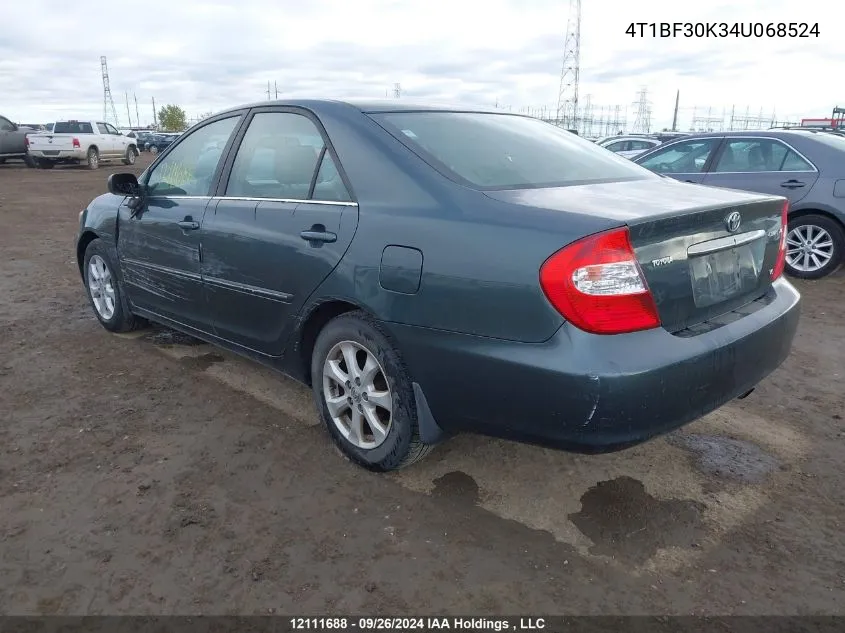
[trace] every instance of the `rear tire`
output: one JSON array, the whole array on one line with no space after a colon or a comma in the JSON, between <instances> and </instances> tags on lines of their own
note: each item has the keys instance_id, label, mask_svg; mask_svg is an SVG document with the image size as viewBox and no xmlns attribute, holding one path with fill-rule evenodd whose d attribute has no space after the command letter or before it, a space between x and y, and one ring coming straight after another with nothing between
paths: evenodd
<instances>
[{"instance_id":1,"label":"rear tire","mask_svg":"<svg viewBox=\"0 0 845 633\"><path fill-rule=\"evenodd\" d=\"M153 145L151 146L150 146L148 151L154 156L157 155L157 154L159 151L158 147L154 145Z\"/></svg>"},{"instance_id":2,"label":"rear tire","mask_svg":"<svg viewBox=\"0 0 845 633\"><path fill-rule=\"evenodd\" d=\"M378 323L364 312L356 311L343 314L330 321L318 335L312 355L311 369L312 389L318 412L334 442L350 460L371 471L382 472L395 470L409 465L425 457L434 446L423 444L420 439L415 398L410 378L398 351L393 346ZM356 409L361 423L352 431ZM351 358L356 367L350 371L344 358ZM329 398L334 416L329 412ZM374 424L383 430L377 433Z\"/></svg>"},{"instance_id":3,"label":"rear tire","mask_svg":"<svg viewBox=\"0 0 845 633\"><path fill-rule=\"evenodd\" d=\"M841 267L845 256L845 232L838 222L826 216L811 213L789 220L787 232L787 251L786 272L791 276L804 279L820 279L833 273ZM803 256L804 244L811 250L809 259Z\"/></svg>"},{"instance_id":4,"label":"rear tire","mask_svg":"<svg viewBox=\"0 0 845 633\"><path fill-rule=\"evenodd\" d=\"M92 170L98 169L99 165L99 155L97 149L93 147L88 149L86 159L86 163L88 168Z\"/></svg>"},{"instance_id":5,"label":"rear tire","mask_svg":"<svg viewBox=\"0 0 845 633\"><path fill-rule=\"evenodd\" d=\"M0 158L0 165L1 165L5 164L6 160L5 158Z\"/></svg>"},{"instance_id":6,"label":"rear tire","mask_svg":"<svg viewBox=\"0 0 845 633\"><path fill-rule=\"evenodd\" d=\"M104 328L112 332L126 332L140 328L144 321L137 318L130 312L123 286L116 267L117 257L113 248L106 245L100 238L91 241L87 247L83 261L83 278L89 301L95 315Z\"/></svg>"}]
</instances>

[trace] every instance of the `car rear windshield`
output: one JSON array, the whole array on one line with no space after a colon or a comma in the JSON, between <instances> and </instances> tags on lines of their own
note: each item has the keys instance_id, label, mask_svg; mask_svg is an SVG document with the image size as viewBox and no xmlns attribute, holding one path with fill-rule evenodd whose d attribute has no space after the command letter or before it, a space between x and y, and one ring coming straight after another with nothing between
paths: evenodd
<instances>
[{"instance_id":1,"label":"car rear windshield","mask_svg":"<svg viewBox=\"0 0 845 633\"><path fill-rule=\"evenodd\" d=\"M92 125L88 122L56 122L54 125L53 133L58 134L62 133L85 134L93 134Z\"/></svg>"},{"instance_id":2,"label":"car rear windshield","mask_svg":"<svg viewBox=\"0 0 845 633\"><path fill-rule=\"evenodd\" d=\"M394 112L371 114L373 118L412 150L449 178L483 190L547 187L643 179L657 177L646 170L570 132L536 119L509 114L446 112Z\"/></svg>"}]
</instances>

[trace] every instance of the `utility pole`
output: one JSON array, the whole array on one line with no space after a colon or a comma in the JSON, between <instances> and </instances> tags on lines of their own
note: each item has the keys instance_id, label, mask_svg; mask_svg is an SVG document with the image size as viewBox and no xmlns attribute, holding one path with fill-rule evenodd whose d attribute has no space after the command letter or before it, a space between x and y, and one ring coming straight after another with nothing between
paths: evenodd
<instances>
[{"instance_id":1,"label":"utility pole","mask_svg":"<svg viewBox=\"0 0 845 633\"><path fill-rule=\"evenodd\" d=\"M271 100L271 96L270 81L268 80L267 84L267 88L266 92L268 96L268 101Z\"/></svg>"},{"instance_id":2,"label":"utility pole","mask_svg":"<svg viewBox=\"0 0 845 633\"><path fill-rule=\"evenodd\" d=\"M125 100L127 112L127 116L130 129L132 126L131 116L129 107L128 96L128 92L125 92Z\"/></svg>"},{"instance_id":3,"label":"utility pole","mask_svg":"<svg viewBox=\"0 0 845 633\"><path fill-rule=\"evenodd\" d=\"M677 124L679 105L679 89L676 94L676 101L674 111L672 127L672 131L675 132L677 131Z\"/></svg>"},{"instance_id":4,"label":"utility pole","mask_svg":"<svg viewBox=\"0 0 845 633\"><path fill-rule=\"evenodd\" d=\"M133 93L133 97L135 102L136 116L136 123L140 128L140 119L138 107L138 102L137 97L135 93Z\"/></svg>"},{"instance_id":5,"label":"utility pole","mask_svg":"<svg viewBox=\"0 0 845 633\"><path fill-rule=\"evenodd\" d=\"M279 100L278 99L278 90L277 83L278 82L274 81L275 95L275 99Z\"/></svg>"},{"instance_id":6,"label":"utility pole","mask_svg":"<svg viewBox=\"0 0 845 633\"><path fill-rule=\"evenodd\" d=\"M154 126L156 129L158 128L157 117L155 102L154 97L152 97L152 105L154 121Z\"/></svg>"}]
</instances>

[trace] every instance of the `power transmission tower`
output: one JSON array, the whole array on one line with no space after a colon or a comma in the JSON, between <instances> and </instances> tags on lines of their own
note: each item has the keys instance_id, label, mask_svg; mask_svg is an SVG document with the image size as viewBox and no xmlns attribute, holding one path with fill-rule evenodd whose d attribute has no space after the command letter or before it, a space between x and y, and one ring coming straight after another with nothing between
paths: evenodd
<instances>
[{"instance_id":1,"label":"power transmission tower","mask_svg":"<svg viewBox=\"0 0 845 633\"><path fill-rule=\"evenodd\" d=\"M399 99L401 95L401 88L400 83L395 83L394 85L393 96L395 99Z\"/></svg>"},{"instance_id":2,"label":"power transmission tower","mask_svg":"<svg viewBox=\"0 0 845 633\"><path fill-rule=\"evenodd\" d=\"M139 113L137 96L133 92L133 97L135 102L136 116L136 123L140 128L140 118Z\"/></svg>"},{"instance_id":3,"label":"power transmission tower","mask_svg":"<svg viewBox=\"0 0 845 633\"><path fill-rule=\"evenodd\" d=\"M648 90L644 86L638 93L638 99L633 105L637 106L637 111L632 131L635 133L647 133L650 131L651 117L651 110L650 103L648 99Z\"/></svg>"},{"instance_id":4,"label":"power transmission tower","mask_svg":"<svg viewBox=\"0 0 845 633\"><path fill-rule=\"evenodd\" d=\"M104 94L104 121L109 122L109 112L112 115L115 126L119 126L119 122L110 87L109 77L106 56L101 56L101 65Z\"/></svg>"},{"instance_id":5,"label":"power transmission tower","mask_svg":"<svg viewBox=\"0 0 845 633\"><path fill-rule=\"evenodd\" d=\"M581 0L569 0L570 4L564 44L564 49L559 88L559 93L557 107L557 123L567 128L577 128L580 60Z\"/></svg>"}]
</instances>

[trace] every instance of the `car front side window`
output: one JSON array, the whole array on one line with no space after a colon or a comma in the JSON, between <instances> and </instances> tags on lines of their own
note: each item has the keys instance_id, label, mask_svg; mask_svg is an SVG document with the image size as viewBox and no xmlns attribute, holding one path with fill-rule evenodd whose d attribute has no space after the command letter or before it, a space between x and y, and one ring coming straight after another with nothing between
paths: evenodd
<instances>
[{"instance_id":1,"label":"car front side window","mask_svg":"<svg viewBox=\"0 0 845 633\"><path fill-rule=\"evenodd\" d=\"M4 117L0 117L0 131L15 131L15 125L10 121Z\"/></svg>"},{"instance_id":2,"label":"car front side window","mask_svg":"<svg viewBox=\"0 0 845 633\"><path fill-rule=\"evenodd\" d=\"M152 170L146 182L147 192L152 196L209 196L216 170L225 147L240 119L239 114L204 125L184 137Z\"/></svg>"},{"instance_id":3,"label":"car front side window","mask_svg":"<svg viewBox=\"0 0 845 633\"><path fill-rule=\"evenodd\" d=\"M703 170L708 158L717 144L718 139L699 139L677 143L656 152L638 164L660 174L701 173Z\"/></svg>"}]
</instances>

